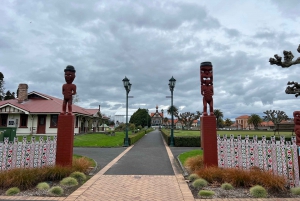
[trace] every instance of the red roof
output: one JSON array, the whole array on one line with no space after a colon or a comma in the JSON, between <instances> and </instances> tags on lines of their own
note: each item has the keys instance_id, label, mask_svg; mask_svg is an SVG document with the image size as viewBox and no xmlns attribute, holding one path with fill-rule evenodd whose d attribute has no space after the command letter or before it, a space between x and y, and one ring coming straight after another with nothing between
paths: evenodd
<instances>
[{"instance_id":1,"label":"red roof","mask_svg":"<svg viewBox=\"0 0 300 201\"><path fill-rule=\"evenodd\" d=\"M28 113L38 113L42 114L47 113L60 113L62 110L62 106L63 100L58 98L53 97L48 95L33 91L33 92L28 93L28 100L21 103L19 103L17 99L15 99L0 101L0 109L5 107L9 105L10 106L15 107ZM72 112L76 114L89 115L93 115L91 112L86 109L83 108L76 105L73 105L72 110Z\"/></svg>"},{"instance_id":2,"label":"red roof","mask_svg":"<svg viewBox=\"0 0 300 201\"><path fill-rule=\"evenodd\" d=\"M250 117L247 115L243 115L236 118L237 119L248 119Z\"/></svg>"}]
</instances>

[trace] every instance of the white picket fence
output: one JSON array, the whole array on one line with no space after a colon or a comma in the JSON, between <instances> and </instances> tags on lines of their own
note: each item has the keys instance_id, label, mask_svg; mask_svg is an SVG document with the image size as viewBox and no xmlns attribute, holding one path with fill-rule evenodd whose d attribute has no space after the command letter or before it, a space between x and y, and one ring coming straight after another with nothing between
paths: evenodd
<instances>
[{"instance_id":1,"label":"white picket fence","mask_svg":"<svg viewBox=\"0 0 300 201\"><path fill-rule=\"evenodd\" d=\"M55 165L56 153L56 147L57 137L55 136L52 141L50 136L47 136L47 138L45 141L42 136L39 139L34 137L31 138L31 141L27 141L27 137L23 137L22 142L18 142L18 138L14 138L14 142L9 142L9 138L4 138L4 142L0 142L0 170L7 170L15 168L34 168Z\"/></svg>"},{"instance_id":2,"label":"white picket fence","mask_svg":"<svg viewBox=\"0 0 300 201\"><path fill-rule=\"evenodd\" d=\"M232 134L228 139L226 135L222 137L219 135L217 136L218 146L218 166L224 168L236 168L249 169L254 166L258 167L262 170L270 171L274 174L279 175L283 175L287 180L289 186L292 187L299 186L299 178L298 155L296 142L296 138L292 136L291 141L285 141L285 137L281 136L280 141L276 141L274 136L271 137L271 140L267 140L265 136L262 137L262 140L257 141L257 136L254 136L253 139L249 139L249 136L245 136L243 140L239 134L235 140Z\"/></svg>"}]
</instances>

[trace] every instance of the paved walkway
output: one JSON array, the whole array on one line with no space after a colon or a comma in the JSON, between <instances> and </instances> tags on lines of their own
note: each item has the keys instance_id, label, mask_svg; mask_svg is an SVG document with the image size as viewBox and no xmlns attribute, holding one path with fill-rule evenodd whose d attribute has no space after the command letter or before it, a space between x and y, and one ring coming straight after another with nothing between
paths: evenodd
<instances>
[{"instance_id":1,"label":"paved walkway","mask_svg":"<svg viewBox=\"0 0 300 201\"><path fill-rule=\"evenodd\" d=\"M74 192L69 197L36 197L14 196L10 197L6 196L0 196L0 200L43 200L86 201L158 201L201 201L206 199L194 199L178 167L172 152L177 154L180 153L180 149L185 150L190 148L169 148L165 143L159 131L153 131L145 136L136 144L127 148L110 148L100 151L100 153L95 150L75 148L74 153L87 153L82 155L90 156L90 154L94 154L94 158L100 165L100 171ZM266 201L275 200L286 201L291 200L295 201L298 199L286 199L280 198L278 199L209 199L215 201L236 201L240 200L245 201ZM111 156L115 158L109 162Z\"/></svg>"}]
</instances>

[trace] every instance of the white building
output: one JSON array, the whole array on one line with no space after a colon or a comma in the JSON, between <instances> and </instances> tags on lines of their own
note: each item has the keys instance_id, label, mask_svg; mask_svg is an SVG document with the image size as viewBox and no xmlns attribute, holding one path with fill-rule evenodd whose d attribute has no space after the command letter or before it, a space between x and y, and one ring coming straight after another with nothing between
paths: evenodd
<instances>
[{"instance_id":1,"label":"white building","mask_svg":"<svg viewBox=\"0 0 300 201\"><path fill-rule=\"evenodd\" d=\"M115 126L117 126L121 123L126 123L126 108L122 109L121 109L116 112L114 116L114 120ZM137 111L137 109L128 109L128 123L130 119L130 118L133 114L133 113Z\"/></svg>"}]
</instances>

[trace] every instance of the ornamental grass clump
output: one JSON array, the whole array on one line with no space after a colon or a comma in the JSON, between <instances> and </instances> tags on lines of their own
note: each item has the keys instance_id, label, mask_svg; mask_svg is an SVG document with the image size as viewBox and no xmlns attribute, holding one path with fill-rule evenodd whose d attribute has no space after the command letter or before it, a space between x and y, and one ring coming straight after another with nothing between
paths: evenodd
<instances>
[{"instance_id":1,"label":"ornamental grass clump","mask_svg":"<svg viewBox=\"0 0 300 201\"><path fill-rule=\"evenodd\" d=\"M204 197L211 197L215 195L214 191L206 190L200 190L198 194L199 196Z\"/></svg>"},{"instance_id":2,"label":"ornamental grass clump","mask_svg":"<svg viewBox=\"0 0 300 201\"><path fill-rule=\"evenodd\" d=\"M265 198L267 197L267 193L266 189L259 185L257 185L251 188L250 189L250 195L256 198Z\"/></svg>"},{"instance_id":3,"label":"ornamental grass clump","mask_svg":"<svg viewBox=\"0 0 300 201\"><path fill-rule=\"evenodd\" d=\"M300 187L294 187L296 188L291 188L290 190L293 195L300 195Z\"/></svg>"},{"instance_id":4,"label":"ornamental grass clump","mask_svg":"<svg viewBox=\"0 0 300 201\"><path fill-rule=\"evenodd\" d=\"M64 178L64 179L60 181L60 185L65 186L71 187L74 186L78 185L78 181L74 178L70 177L68 177Z\"/></svg>"},{"instance_id":5,"label":"ornamental grass clump","mask_svg":"<svg viewBox=\"0 0 300 201\"><path fill-rule=\"evenodd\" d=\"M86 176L84 173L76 171L76 172L71 173L70 177L74 178L78 181L81 182L85 181L87 177Z\"/></svg>"},{"instance_id":6,"label":"ornamental grass clump","mask_svg":"<svg viewBox=\"0 0 300 201\"><path fill-rule=\"evenodd\" d=\"M63 190L60 186L52 186L54 187L50 188L48 192L52 195L55 196L61 196L62 195L64 191Z\"/></svg>"},{"instance_id":7,"label":"ornamental grass clump","mask_svg":"<svg viewBox=\"0 0 300 201\"><path fill-rule=\"evenodd\" d=\"M187 158L184 164L184 165L190 172L194 172L198 170L203 168L204 166L203 160L203 156L199 155L197 156Z\"/></svg>"},{"instance_id":8,"label":"ornamental grass clump","mask_svg":"<svg viewBox=\"0 0 300 201\"><path fill-rule=\"evenodd\" d=\"M193 181L200 178L199 177L197 174L190 174L188 178L190 181Z\"/></svg>"},{"instance_id":9,"label":"ornamental grass clump","mask_svg":"<svg viewBox=\"0 0 300 201\"><path fill-rule=\"evenodd\" d=\"M229 183L223 183L221 186L222 189L227 190L231 190L235 188Z\"/></svg>"},{"instance_id":10,"label":"ornamental grass clump","mask_svg":"<svg viewBox=\"0 0 300 201\"><path fill-rule=\"evenodd\" d=\"M45 182L43 182L39 183L36 187L37 189L42 190L46 190L50 189L50 188L49 184Z\"/></svg>"},{"instance_id":11,"label":"ornamental grass clump","mask_svg":"<svg viewBox=\"0 0 300 201\"><path fill-rule=\"evenodd\" d=\"M197 179L192 183L193 187L197 188L201 188L200 189L208 185L208 183L205 179L199 178L201 179Z\"/></svg>"},{"instance_id":12,"label":"ornamental grass clump","mask_svg":"<svg viewBox=\"0 0 300 201\"><path fill-rule=\"evenodd\" d=\"M5 193L5 195L10 196L15 195L19 193L20 193L20 189L17 187L11 187L13 188L9 188Z\"/></svg>"}]
</instances>

